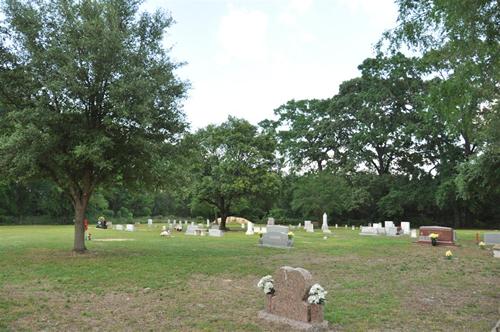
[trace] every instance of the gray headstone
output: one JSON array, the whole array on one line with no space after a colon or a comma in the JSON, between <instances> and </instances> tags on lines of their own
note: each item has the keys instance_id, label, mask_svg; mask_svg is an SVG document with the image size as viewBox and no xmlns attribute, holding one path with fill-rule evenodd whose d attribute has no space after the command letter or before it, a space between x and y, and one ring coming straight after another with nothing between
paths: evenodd
<instances>
[{"instance_id":1,"label":"gray headstone","mask_svg":"<svg viewBox=\"0 0 500 332\"><path fill-rule=\"evenodd\" d=\"M485 233L484 236L484 240L485 244L490 245L500 244L500 233Z\"/></svg>"},{"instance_id":2,"label":"gray headstone","mask_svg":"<svg viewBox=\"0 0 500 332\"><path fill-rule=\"evenodd\" d=\"M269 247L282 248L290 248L293 244L293 240L289 240L288 237L289 228L285 226L269 225L267 228L267 232L263 235L260 241L261 246Z\"/></svg>"},{"instance_id":3,"label":"gray headstone","mask_svg":"<svg viewBox=\"0 0 500 332\"><path fill-rule=\"evenodd\" d=\"M269 217L267 221L267 225L275 225L275 219L271 217Z\"/></svg>"}]
</instances>

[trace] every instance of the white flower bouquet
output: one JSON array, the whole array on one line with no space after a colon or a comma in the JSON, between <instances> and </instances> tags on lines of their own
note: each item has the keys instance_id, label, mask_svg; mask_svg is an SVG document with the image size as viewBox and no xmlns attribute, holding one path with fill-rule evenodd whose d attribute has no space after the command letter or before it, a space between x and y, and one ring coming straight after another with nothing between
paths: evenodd
<instances>
[{"instance_id":1,"label":"white flower bouquet","mask_svg":"<svg viewBox=\"0 0 500 332\"><path fill-rule=\"evenodd\" d=\"M274 281L271 275L267 275L263 277L262 277L258 283L257 286L263 290L265 294L273 294L274 292Z\"/></svg>"},{"instance_id":2,"label":"white flower bouquet","mask_svg":"<svg viewBox=\"0 0 500 332\"><path fill-rule=\"evenodd\" d=\"M325 291L323 287L318 284L314 284L309 291L309 295L307 301L311 304L324 304L327 291Z\"/></svg>"}]
</instances>

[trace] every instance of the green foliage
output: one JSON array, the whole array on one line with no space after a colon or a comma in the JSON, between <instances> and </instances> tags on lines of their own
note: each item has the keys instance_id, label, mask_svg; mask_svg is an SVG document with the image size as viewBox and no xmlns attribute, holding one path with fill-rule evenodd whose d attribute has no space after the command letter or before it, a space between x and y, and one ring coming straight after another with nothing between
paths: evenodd
<instances>
[{"instance_id":1,"label":"green foliage","mask_svg":"<svg viewBox=\"0 0 500 332\"><path fill-rule=\"evenodd\" d=\"M5 20L0 28L0 40L2 40L0 72L0 100L2 131L0 135L0 169L3 174L16 179L39 178L50 179L71 198L75 210L77 250L84 250L82 219L91 195L102 184L120 183L130 185L152 183L168 156L169 147L178 140L178 135L185 127L183 114L179 110L179 100L184 96L186 85L176 78L173 72L179 65L170 60L168 53L162 46L164 33L173 20L162 12L138 14L140 2L133 0L67 1L63 0L30 2L7 0L3 5Z\"/></svg>"},{"instance_id":2,"label":"green foliage","mask_svg":"<svg viewBox=\"0 0 500 332\"><path fill-rule=\"evenodd\" d=\"M279 176L273 171L275 144L273 137L265 133L259 133L257 128L246 121L230 117L227 121L218 126L210 125L193 135L193 157L191 161L190 173L194 174L191 190L191 196L194 204L198 205L203 202L216 208L223 221L222 226L224 228L225 218L233 211L244 211L249 205L246 200L255 199L251 205L259 205L258 202L264 203L268 197L277 191L279 183Z\"/></svg>"}]
</instances>

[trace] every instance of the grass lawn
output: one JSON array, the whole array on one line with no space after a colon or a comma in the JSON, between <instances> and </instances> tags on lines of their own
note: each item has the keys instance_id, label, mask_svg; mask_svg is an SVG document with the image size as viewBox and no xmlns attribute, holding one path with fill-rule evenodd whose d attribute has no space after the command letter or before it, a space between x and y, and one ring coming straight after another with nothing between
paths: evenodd
<instances>
[{"instance_id":1,"label":"grass lawn","mask_svg":"<svg viewBox=\"0 0 500 332\"><path fill-rule=\"evenodd\" d=\"M159 224L154 229L141 224L134 233L90 228L94 240L86 242L90 253L83 255L72 255L73 226L0 226L0 330L118 330L141 331L157 330L170 331L270 331L289 330L280 326L258 321L256 313L264 307L265 297L255 286L261 276L272 273L282 265L307 268L316 280L328 291L325 317L337 331L489 331L500 317L500 260L492 257L491 249L481 250L475 244L475 231L458 231L459 247L451 247L455 258L448 260L443 256L450 247L434 247L415 244L407 237L400 238L359 236L359 230L333 229L333 233L326 241L320 233L296 232L294 249L286 250L257 247L258 236L245 236L243 230L229 232L222 238L186 236L182 233L174 233L172 238L161 238ZM96 241L114 238L129 241Z\"/></svg>"}]
</instances>

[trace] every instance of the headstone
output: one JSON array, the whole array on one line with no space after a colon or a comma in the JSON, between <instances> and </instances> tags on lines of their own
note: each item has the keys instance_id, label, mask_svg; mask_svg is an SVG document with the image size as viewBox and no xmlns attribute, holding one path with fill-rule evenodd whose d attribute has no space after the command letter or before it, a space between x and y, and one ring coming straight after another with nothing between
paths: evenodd
<instances>
[{"instance_id":1,"label":"headstone","mask_svg":"<svg viewBox=\"0 0 500 332\"><path fill-rule=\"evenodd\" d=\"M247 226L247 230L245 234L248 235L253 235L254 233L253 224L252 222L248 222Z\"/></svg>"},{"instance_id":2,"label":"headstone","mask_svg":"<svg viewBox=\"0 0 500 332\"><path fill-rule=\"evenodd\" d=\"M258 233L261 232L261 227L254 227L254 232Z\"/></svg>"},{"instance_id":3,"label":"headstone","mask_svg":"<svg viewBox=\"0 0 500 332\"><path fill-rule=\"evenodd\" d=\"M208 232L209 236L218 237L222 237L223 235L223 231L219 230L221 229L215 228L210 228Z\"/></svg>"},{"instance_id":4,"label":"headstone","mask_svg":"<svg viewBox=\"0 0 500 332\"><path fill-rule=\"evenodd\" d=\"M245 225L243 224L241 224L241 229L245 229Z\"/></svg>"},{"instance_id":5,"label":"headstone","mask_svg":"<svg viewBox=\"0 0 500 332\"><path fill-rule=\"evenodd\" d=\"M268 225L275 225L275 219L271 217L268 217L267 224Z\"/></svg>"},{"instance_id":6,"label":"headstone","mask_svg":"<svg viewBox=\"0 0 500 332\"><path fill-rule=\"evenodd\" d=\"M132 224L127 224L126 227L126 229L124 230L129 231L133 231L135 230L135 226Z\"/></svg>"},{"instance_id":7,"label":"headstone","mask_svg":"<svg viewBox=\"0 0 500 332\"><path fill-rule=\"evenodd\" d=\"M347 228L347 225L345 225L345 228Z\"/></svg>"},{"instance_id":8,"label":"headstone","mask_svg":"<svg viewBox=\"0 0 500 332\"><path fill-rule=\"evenodd\" d=\"M378 235L377 229L373 227L367 226L362 226L360 227L361 231L360 235Z\"/></svg>"},{"instance_id":9,"label":"headstone","mask_svg":"<svg viewBox=\"0 0 500 332\"><path fill-rule=\"evenodd\" d=\"M265 234L266 232L267 234L267 227L262 227L261 230L261 232Z\"/></svg>"},{"instance_id":10,"label":"headstone","mask_svg":"<svg viewBox=\"0 0 500 332\"><path fill-rule=\"evenodd\" d=\"M192 226L196 225L195 224L192 220L191 225ZM187 221L186 220L186 222L187 222Z\"/></svg>"},{"instance_id":11,"label":"headstone","mask_svg":"<svg viewBox=\"0 0 500 332\"><path fill-rule=\"evenodd\" d=\"M410 222L402 221L401 224L401 228L403 232L404 235L409 235L411 230L410 227Z\"/></svg>"},{"instance_id":12,"label":"headstone","mask_svg":"<svg viewBox=\"0 0 500 332\"><path fill-rule=\"evenodd\" d=\"M148 225L153 225L153 220L152 219L148 219Z\"/></svg>"},{"instance_id":13,"label":"headstone","mask_svg":"<svg viewBox=\"0 0 500 332\"><path fill-rule=\"evenodd\" d=\"M166 231L167 230L167 226L162 226L162 231Z\"/></svg>"},{"instance_id":14,"label":"headstone","mask_svg":"<svg viewBox=\"0 0 500 332\"><path fill-rule=\"evenodd\" d=\"M188 225L187 229L186 230L185 235L198 235L200 230L198 226L196 225Z\"/></svg>"},{"instance_id":15,"label":"headstone","mask_svg":"<svg viewBox=\"0 0 500 332\"><path fill-rule=\"evenodd\" d=\"M493 256L496 258L500 258L500 245L496 244L498 245L494 245L493 250Z\"/></svg>"},{"instance_id":16,"label":"headstone","mask_svg":"<svg viewBox=\"0 0 500 332\"><path fill-rule=\"evenodd\" d=\"M394 223L392 222L394 221L386 221L385 220L384 225L385 228L390 227L395 227Z\"/></svg>"},{"instance_id":17,"label":"headstone","mask_svg":"<svg viewBox=\"0 0 500 332\"><path fill-rule=\"evenodd\" d=\"M323 310L323 305L314 305L307 302L308 295L313 283L313 279L310 272L301 268L294 268L287 266L279 268L273 275L274 283L274 294L268 296L268 303L267 310L259 312L259 317L274 322L285 323L298 330L305 330L310 331L323 330L328 328L328 322L324 321Z\"/></svg>"},{"instance_id":18,"label":"headstone","mask_svg":"<svg viewBox=\"0 0 500 332\"><path fill-rule=\"evenodd\" d=\"M325 213L323 214L323 218L322 229L323 233L331 233L331 232L328 227L327 218L327 214Z\"/></svg>"},{"instance_id":19,"label":"headstone","mask_svg":"<svg viewBox=\"0 0 500 332\"><path fill-rule=\"evenodd\" d=\"M386 235L389 236L396 236L398 235L397 228L398 227L385 227Z\"/></svg>"},{"instance_id":20,"label":"headstone","mask_svg":"<svg viewBox=\"0 0 500 332\"><path fill-rule=\"evenodd\" d=\"M335 224L335 228L338 228L338 224Z\"/></svg>"},{"instance_id":21,"label":"headstone","mask_svg":"<svg viewBox=\"0 0 500 332\"><path fill-rule=\"evenodd\" d=\"M115 226L116 231L117 230L121 230L120 231L124 230L123 225L119 224Z\"/></svg>"},{"instance_id":22,"label":"headstone","mask_svg":"<svg viewBox=\"0 0 500 332\"><path fill-rule=\"evenodd\" d=\"M373 223L373 227L376 228L382 228L382 227L381 223Z\"/></svg>"},{"instance_id":23,"label":"headstone","mask_svg":"<svg viewBox=\"0 0 500 332\"><path fill-rule=\"evenodd\" d=\"M108 221L107 220L106 225L108 229L112 229L113 224L111 223L113 222Z\"/></svg>"},{"instance_id":24,"label":"headstone","mask_svg":"<svg viewBox=\"0 0 500 332\"><path fill-rule=\"evenodd\" d=\"M210 221L208 218L206 221L207 228L210 228Z\"/></svg>"},{"instance_id":25,"label":"headstone","mask_svg":"<svg viewBox=\"0 0 500 332\"><path fill-rule=\"evenodd\" d=\"M350 228L353 230L355 230L355 226L354 225Z\"/></svg>"},{"instance_id":26,"label":"headstone","mask_svg":"<svg viewBox=\"0 0 500 332\"><path fill-rule=\"evenodd\" d=\"M417 236L416 229L411 229L411 236L410 234L411 238L417 238Z\"/></svg>"},{"instance_id":27,"label":"headstone","mask_svg":"<svg viewBox=\"0 0 500 332\"><path fill-rule=\"evenodd\" d=\"M309 223L308 223L306 228L306 232L314 232L314 226L309 220Z\"/></svg>"},{"instance_id":28,"label":"headstone","mask_svg":"<svg viewBox=\"0 0 500 332\"><path fill-rule=\"evenodd\" d=\"M308 228L311 223L311 221L309 220L305 220L304 225L304 230L308 231L307 230Z\"/></svg>"},{"instance_id":29,"label":"headstone","mask_svg":"<svg viewBox=\"0 0 500 332\"><path fill-rule=\"evenodd\" d=\"M456 239L456 233L453 228L437 226L421 226L419 229L419 237L418 242L423 243L431 243L430 234L435 233L439 235L437 239L437 244L451 245L455 243Z\"/></svg>"},{"instance_id":30,"label":"headstone","mask_svg":"<svg viewBox=\"0 0 500 332\"><path fill-rule=\"evenodd\" d=\"M290 248L293 244L293 239L290 240L288 237L289 228L285 226L271 225L267 227L266 233L260 238L260 245L266 247L285 248Z\"/></svg>"},{"instance_id":31,"label":"headstone","mask_svg":"<svg viewBox=\"0 0 500 332\"><path fill-rule=\"evenodd\" d=\"M302 226L302 224L300 222L298 225L299 230Z\"/></svg>"},{"instance_id":32,"label":"headstone","mask_svg":"<svg viewBox=\"0 0 500 332\"><path fill-rule=\"evenodd\" d=\"M485 233L483 237L486 245L493 245L500 244L500 233Z\"/></svg>"}]
</instances>

